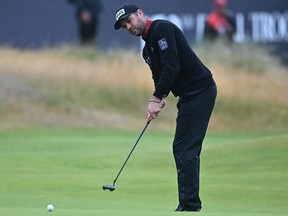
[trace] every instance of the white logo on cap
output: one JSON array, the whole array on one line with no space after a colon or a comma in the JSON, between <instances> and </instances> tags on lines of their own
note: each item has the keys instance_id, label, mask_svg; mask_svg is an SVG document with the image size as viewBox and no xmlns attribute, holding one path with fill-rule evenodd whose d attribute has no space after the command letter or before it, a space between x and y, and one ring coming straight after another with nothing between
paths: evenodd
<instances>
[{"instance_id":1,"label":"white logo on cap","mask_svg":"<svg viewBox=\"0 0 288 216\"><path fill-rule=\"evenodd\" d=\"M123 9L119 10L116 14L116 21L118 21L121 16L125 14L125 10Z\"/></svg>"}]
</instances>

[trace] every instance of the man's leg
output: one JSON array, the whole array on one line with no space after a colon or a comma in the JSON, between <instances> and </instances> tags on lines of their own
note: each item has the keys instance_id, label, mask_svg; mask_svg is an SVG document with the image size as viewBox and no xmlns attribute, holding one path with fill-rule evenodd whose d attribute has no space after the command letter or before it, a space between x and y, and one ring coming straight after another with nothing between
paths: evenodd
<instances>
[{"instance_id":1,"label":"man's leg","mask_svg":"<svg viewBox=\"0 0 288 216\"><path fill-rule=\"evenodd\" d=\"M196 211L201 209L201 201L199 195L199 186L200 164L200 155L202 147L202 143L205 136L208 124L214 105L217 92L216 87L214 88L209 88L202 91L192 92L181 98L178 103L178 114L176 127L176 131L173 144L173 150L178 176L178 192L180 205L187 211Z\"/></svg>"}]
</instances>

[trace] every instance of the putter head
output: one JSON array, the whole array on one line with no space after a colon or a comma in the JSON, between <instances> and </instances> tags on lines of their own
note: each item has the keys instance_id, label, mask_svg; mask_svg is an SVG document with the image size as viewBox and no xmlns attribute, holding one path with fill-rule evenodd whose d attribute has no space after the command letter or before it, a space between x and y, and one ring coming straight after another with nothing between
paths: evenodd
<instances>
[{"instance_id":1,"label":"putter head","mask_svg":"<svg viewBox=\"0 0 288 216\"><path fill-rule=\"evenodd\" d=\"M110 190L110 192L114 191L116 189L115 186L106 184L104 185L103 186L103 190L107 190L105 189Z\"/></svg>"}]
</instances>

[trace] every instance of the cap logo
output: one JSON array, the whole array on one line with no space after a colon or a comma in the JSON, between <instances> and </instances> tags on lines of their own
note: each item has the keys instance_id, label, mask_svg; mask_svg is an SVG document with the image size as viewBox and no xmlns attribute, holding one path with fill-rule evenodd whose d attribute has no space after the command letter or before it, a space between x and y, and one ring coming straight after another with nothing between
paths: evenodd
<instances>
[{"instance_id":1,"label":"cap logo","mask_svg":"<svg viewBox=\"0 0 288 216\"><path fill-rule=\"evenodd\" d=\"M116 14L116 21L118 21L121 16L125 14L125 10L123 9L119 10Z\"/></svg>"}]
</instances>

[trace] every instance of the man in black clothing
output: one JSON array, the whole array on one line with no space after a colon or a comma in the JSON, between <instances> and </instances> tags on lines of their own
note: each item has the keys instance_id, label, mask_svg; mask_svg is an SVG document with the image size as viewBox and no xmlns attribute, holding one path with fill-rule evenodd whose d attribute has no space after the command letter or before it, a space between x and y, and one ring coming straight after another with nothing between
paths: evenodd
<instances>
[{"instance_id":1,"label":"man in black clothing","mask_svg":"<svg viewBox=\"0 0 288 216\"><path fill-rule=\"evenodd\" d=\"M75 11L79 34L81 45L95 45L95 40L96 40L99 21L99 16L102 9L102 5L100 1L101 0L67 0L72 4L74 4L76 10Z\"/></svg>"},{"instance_id":2,"label":"man in black clothing","mask_svg":"<svg viewBox=\"0 0 288 216\"><path fill-rule=\"evenodd\" d=\"M170 22L165 20L157 20L153 21L147 18L141 9L134 5L125 5L116 10L116 21L114 25L115 30L121 28L125 29L131 34L135 36L141 36L145 43L143 51L143 57L150 68L154 82L155 90L148 104L148 122L156 118L158 114L165 105L165 99L171 91L175 97L180 97L177 104L178 112L176 130L173 145L173 152L176 164L178 179L178 186L179 204L176 211L200 211L202 207L201 201L199 195L199 188L200 156L203 140L205 136L209 121L215 102L217 91L215 83L209 70L191 49L180 29Z\"/></svg>"}]
</instances>

